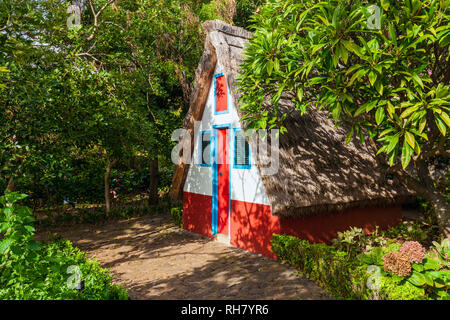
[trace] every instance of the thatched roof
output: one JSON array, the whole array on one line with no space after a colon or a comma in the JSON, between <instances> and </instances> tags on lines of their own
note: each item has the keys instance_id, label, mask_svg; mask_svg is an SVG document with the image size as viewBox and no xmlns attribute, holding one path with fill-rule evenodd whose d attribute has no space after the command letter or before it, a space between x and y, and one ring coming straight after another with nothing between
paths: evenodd
<instances>
[{"instance_id":1,"label":"thatched roof","mask_svg":"<svg viewBox=\"0 0 450 320\"><path fill-rule=\"evenodd\" d=\"M287 133L280 135L279 170L276 175L261 175L264 187L271 204L272 214L282 216L296 216L339 211L353 207L385 206L401 202L413 195L396 180L387 179L377 167L374 152L365 145L360 145L356 139L346 146L345 141L346 128L334 128L326 113L311 109L304 115L294 112L286 120ZM239 114L239 95L235 84L242 58L243 48L252 34L242 28L234 27L220 21L206 21L203 26L207 34L204 54L196 74L196 82L189 112L185 120L185 127L192 129L193 120L200 120L203 112L216 61L220 62ZM175 175L172 196L180 198L188 167L189 166L178 166ZM286 110L292 102L284 99L279 104ZM260 168L265 159L260 158L257 164ZM200 101L199 96L206 96Z\"/></svg>"}]
</instances>

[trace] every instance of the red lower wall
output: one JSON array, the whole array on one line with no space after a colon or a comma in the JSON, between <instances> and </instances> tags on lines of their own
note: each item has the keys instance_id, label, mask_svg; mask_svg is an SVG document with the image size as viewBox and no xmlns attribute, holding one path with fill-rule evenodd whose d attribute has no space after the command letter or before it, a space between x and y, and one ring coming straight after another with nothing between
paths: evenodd
<instances>
[{"instance_id":1,"label":"red lower wall","mask_svg":"<svg viewBox=\"0 0 450 320\"><path fill-rule=\"evenodd\" d=\"M271 214L270 206L231 200L231 245L250 251L262 254L269 257L276 258L270 250L270 244L273 233L293 235L311 242L318 242L329 243L337 236L337 232L345 231L351 226L363 228L368 232L374 231L377 224L382 230L391 227L401 222L401 206L370 208L360 208L350 209L340 213L332 213L300 218L280 218ZM183 224L185 229L211 237L211 204L212 200L211 196L206 196L185 192L183 206Z\"/></svg>"},{"instance_id":2,"label":"red lower wall","mask_svg":"<svg viewBox=\"0 0 450 320\"><path fill-rule=\"evenodd\" d=\"M207 236L212 238L212 198L213 197L194 193L183 192L183 228L189 231Z\"/></svg>"}]
</instances>

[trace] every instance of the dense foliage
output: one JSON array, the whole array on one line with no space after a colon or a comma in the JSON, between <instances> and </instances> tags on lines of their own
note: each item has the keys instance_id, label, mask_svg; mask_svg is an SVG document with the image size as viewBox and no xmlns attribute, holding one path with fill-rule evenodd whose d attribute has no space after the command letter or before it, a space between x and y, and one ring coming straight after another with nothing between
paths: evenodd
<instances>
[{"instance_id":1,"label":"dense foliage","mask_svg":"<svg viewBox=\"0 0 450 320\"><path fill-rule=\"evenodd\" d=\"M48 244L40 243L33 240L34 231L32 214L30 208L17 204L27 196L21 194L8 192L5 196L0 197L0 232L3 236L0 240L0 299L108 299L128 299L127 292L122 288L112 284L110 274L99 266L98 262L87 260L85 254L78 249L74 248L70 242L62 239L56 240ZM69 285L74 280L78 283L84 282L84 290L77 290L75 286ZM72 280L74 268L78 268L80 278Z\"/></svg>"},{"instance_id":2,"label":"dense foliage","mask_svg":"<svg viewBox=\"0 0 450 320\"><path fill-rule=\"evenodd\" d=\"M72 203L105 202L107 211L111 210L113 188L120 184L121 192L148 192L153 204L158 202L158 193L169 187L173 165L170 160L170 153L173 143L170 138L173 130L179 127L187 107L193 77L203 46L202 19L233 17L234 0L227 8L220 1L123 0L119 1L91 0L70 1L66 0L1 0L0 8L0 190L19 190L28 194L33 206L58 206L65 200ZM137 178L133 191L125 180L130 171ZM141 178L144 172L148 178Z\"/></svg>"},{"instance_id":3,"label":"dense foliage","mask_svg":"<svg viewBox=\"0 0 450 320\"><path fill-rule=\"evenodd\" d=\"M381 167L388 173L393 173L403 182L433 204L442 231L447 237L450 233L450 207L436 188L428 166L431 161L449 157L448 138L450 99L450 2L446 0L408 0L396 1L382 0L375 9L372 2L364 0L347 1L337 0L304 1L284 0L271 0L253 17L255 33L247 49L241 82L243 108L250 126L261 128L280 126L282 133L286 129L281 125L287 114L278 113L279 102L282 96L295 102L295 107L302 115L310 108L327 111L336 124L348 129L346 143L355 142L368 143L376 154Z\"/></svg>"},{"instance_id":4,"label":"dense foliage","mask_svg":"<svg viewBox=\"0 0 450 320\"><path fill-rule=\"evenodd\" d=\"M236 26L242 27L246 29L252 29L252 23L251 16L254 14L259 12L259 8L265 3L265 0L241 0L236 2L236 11L234 16L233 21Z\"/></svg>"},{"instance_id":5,"label":"dense foliage","mask_svg":"<svg viewBox=\"0 0 450 320\"><path fill-rule=\"evenodd\" d=\"M172 219L175 224L176 225L181 228L183 227L183 221L182 212L182 208L178 207L173 207L175 208L171 208L171 215Z\"/></svg>"},{"instance_id":6,"label":"dense foliage","mask_svg":"<svg viewBox=\"0 0 450 320\"><path fill-rule=\"evenodd\" d=\"M376 247L358 256L358 259L367 265L375 266L379 266L380 288L375 294L381 294L381 297L406 299L408 297L402 297L400 292L396 292L392 287L384 288L382 283L396 283L396 286L402 289L414 290L418 296L417 298L440 299L450 300L450 267L448 255L450 254L449 240L445 239L440 244L434 241L434 249L427 252L423 246L417 242L413 241L409 241L405 242L401 245L396 243L388 247Z\"/></svg>"},{"instance_id":7,"label":"dense foliage","mask_svg":"<svg viewBox=\"0 0 450 320\"><path fill-rule=\"evenodd\" d=\"M433 241L429 251L417 241L400 241L386 237L384 233L374 232L367 235L361 228L353 228L338 234L331 247L324 244L311 244L307 241L290 236L282 235L274 235L272 243L272 249L279 258L299 269L305 276L316 281L336 297L344 299L387 299L391 300L428 299L450 299L450 266L449 262L450 246L449 240L445 239L440 243Z\"/></svg>"},{"instance_id":8,"label":"dense foliage","mask_svg":"<svg viewBox=\"0 0 450 320\"><path fill-rule=\"evenodd\" d=\"M112 284L109 274L66 240L53 239L47 244L34 241L35 227L45 224L89 223L165 210L171 205L158 203L170 186L173 167L170 158L172 130L180 127L189 102L193 78L203 47L202 21L217 18L255 31L243 67L241 85L247 122L255 128L282 127L284 118L278 112L278 102L282 95L293 99L301 115L311 108L326 109L335 122L348 128L347 142L370 143L388 173L393 173L433 204L443 232L449 227L448 204L439 192L448 198L450 176L436 184L430 177L429 166L431 161L447 164L450 92L449 27L449 0L383 0L379 2L380 26L374 29L368 26L368 21L377 22L368 0L311 0L302 1L286 0L0 0L0 194L6 189L6 195L0 198L0 299L127 299L125 290ZM273 249L281 259L297 267L307 276L316 280L339 298L373 298L375 294L366 288L368 263L381 268L381 289L375 297L393 299L448 298L448 242L433 242L435 254L423 250L420 244L410 242L402 247L356 228L340 234L333 247L308 243L292 237L275 236ZM435 230L402 225L383 234L409 241L435 240ZM73 265L80 270L85 288L79 291L68 285ZM170 211L175 224L182 227L182 208L176 207ZM32 215L42 218L37 224ZM18 200L34 208L19 205ZM14 190L29 194L27 198ZM63 215L59 209L64 202ZM133 200L122 197L129 194Z\"/></svg>"},{"instance_id":9,"label":"dense foliage","mask_svg":"<svg viewBox=\"0 0 450 320\"><path fill-rule=\"evenodd\" d=\"M368 297L370 293L365 284L370 275L366 271L366 267L358 261L350 258L347 252L338 250L333 247L322 244L312 244L305 240L301 240L292 236L274 234L272 242L272 250L280 260L293 266L299 270L301 274L315 281L334 296L341 299L364 299Z\"/></svg>"}]
</instances>

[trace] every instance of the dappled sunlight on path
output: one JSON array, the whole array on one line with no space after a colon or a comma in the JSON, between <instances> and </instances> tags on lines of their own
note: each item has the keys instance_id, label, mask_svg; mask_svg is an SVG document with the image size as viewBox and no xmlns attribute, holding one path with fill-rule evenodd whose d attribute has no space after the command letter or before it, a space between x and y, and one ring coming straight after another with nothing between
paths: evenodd
<instances>
[{"instance_id":1,"label":"dappled sunlight on path","mask_svg":"<svg viewBox=\"0 0 450 320\"><path fill-rule=\"evenodd\" d=\"M155 215L111 222L101 225L84 225L51 230L72 241L78 247L87 252L90 258L94 257L100 262L102 267L110 268L116 283L124 286L129 292L131 299L327 299L328 295L319 287L312 282L299 276L295 270L272 259L225 245L175 227L167 215ZM40 234L41 239L45 236Z\"/></svg>"}]
</instances>

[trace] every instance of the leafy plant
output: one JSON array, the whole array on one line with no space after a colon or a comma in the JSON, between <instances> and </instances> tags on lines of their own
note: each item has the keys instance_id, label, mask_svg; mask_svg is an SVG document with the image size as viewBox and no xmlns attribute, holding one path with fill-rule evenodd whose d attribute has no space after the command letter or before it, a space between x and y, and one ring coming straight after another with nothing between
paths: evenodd
<instances>
[{"instance_id":1,"label":"leafy plant","mask_svg":"<svg viewBox=\"0 0 450 320\"><path fill-rule=\"evenodd\" d=\"M174 223L181 228L183 227L182 209L183 208L177 207L175 207L171 209L171 216Z\"/></svg>"},{"instance_id":2,"label":"leafy plant","mask_svg":"<svg viewBox=\"0 0 450 320\"><path fill-rule=\"evenodd\" d=\"M449 295L450 285L450 270L440 263L439 261L429 257L424 259L424 262L420 264L413 263L412 266L413 270L410 276L406 280L417 287L421 287L428 291L431 296L441 299L450 299L450 293Z\"/></svg>"},{"instance_id":3,"label":"leafy plant","mask_svg":"<svg viewBox=\"0 0 450 320\"><path fill-rule=\"evenodd\" d=\"M278 235L274 234L272 242L272 251L277 255L278 259L291 265L298 269L305 276L316 281L325 288L337 298L342 299L367 299L369 294L366 284L369 275L366 271L366 266L357 260L351 259L346 252L338 251L333 247L322 244L312 244L305 240L301 240L295 237L287 235Z\"/></svg>"},{"instance_id":4,"label":"leafy plant","mask_svg":"<svg viewBox=\"0 0 450 320\"><path fill-rule=\"evenodd\" d=\"M435 185L427 162L440 156L448 158L448 137L450 102L449 52L450 40L450 0L385 0L378 2L379 18L373 11L372 3L362 0L353 1L335 0L269 0L260 10L259 14L253 16L255 33L246 49L240 82L242 110L250 127L257 129L280 127L280 133L287 131L283 124L287 117L299 117L310 109L326 113L339 126L343 126L347 131L345 142L358 146L357 142L370 145L378 159L381 169L397 178L432 204L442 233L448 238L450 231L450 209L447 202ZM279 112L282 95L292 100L288 112ZM417 170L408 170L412 164ZM370 23L379 20L376 26Z\"/></svg>"},{"instance_id":5,"label":"leafy plant","mask_svg":"<svg viewBox=\"0 0 450 320\"><path fill-rule=\"evenodd\" d=\"M0 234L4 236L0 241L0 299L128 299L127 292L121 287L112 284L112 280L108 272L99 267L98 262L86 260L86 254L73 247L70 241L61 239L55 240L48 244L39 243L33 240L35 230L32 224L34 220L31 215L31 210L24 206L19 205L18 201L22 200L27 196L23 194L7 192L4 196L0 197ZM85 284L85 290L79 291L67 285L70 276L69 267L75 267L79 269L81 278Z\"/></svg>"},{"instance_id":6,"label":"leafy plant","mask_svg":"<svg viewBox=\"0 0 450 320\"><path fill-rule=\"evenodd\" d=\"M295 267L304 275L320 284L336 297L342 299L387 299L391 300L404 299L418 300L435 299L449 299L449 271L447 266L431 256L433 252L428 252L427 257L419 264L411 263L412 273L408 276L404 277L383 270L383 259L387 254L399 252L401 246L398 242L388 246L371 248L368 252L358 255L356 259L349 256L346 252L338 251L333 247L322 244L312 244L307 241L291 236L273 234L272 249L279 259ZM379 272L374 275L378 280L379 287L369 289L368 282L372 276L368 271L372 266L377 266Z\"/></svg>"},{"instance_id":7,"label":"leafy plant","mask_svg":"<svg viewBox=\"0 0 450 320\"><path fill-rule=\"evenodd\" d=\"M435 248L435 250L439 256L439 257L442 261L443 262L447 262L445 263L449 264L450 258L450 240L448 239L443 239L441 243L439 243L435 241L433 241L433 244Z\"/></svg>"},{"instance_id":8,"label":"leafy plant","mask_svg":"<svg viewBox=\"0 0 450 320\"><path fill-rule=\"evenodd\" d=\"M338 232L338 237L332 240L332 244L337 250L344 251L348 253L350 257L354 257L358 254L375 246L381 246L385 244L386 240L379 236L378 231L379 227L377 226L375 231L369 234L366 233L362 228L350 227L350 229L344 232Z\"/></svg>"},{"instance_id":9,"label":"leafy plant","mask_svg":"<svg viewBox=\"0 0 450 320\"><path fill-rule=\"evenodd\" d=\"M380 247L374 248L366 254L362 254L358 256L358 260L368 265L377 265L382 267L380 274L383 283L391 284L395 283L410 292L413 291L417 293L421 296L433 299L449 299L450 279L450 270L446 261L440 261L433 256L433 252L429 251L426 258L419 263L414 262L416 258L407 251L402 249L403 245L395 244L384 248ZM395 292L391 292L382 286L380 295L386 297L401 297ZM410 288L411 285L417 288L416 290ZM405 256L407 265L404 265Z\"/></svg>"}]
</instances>

